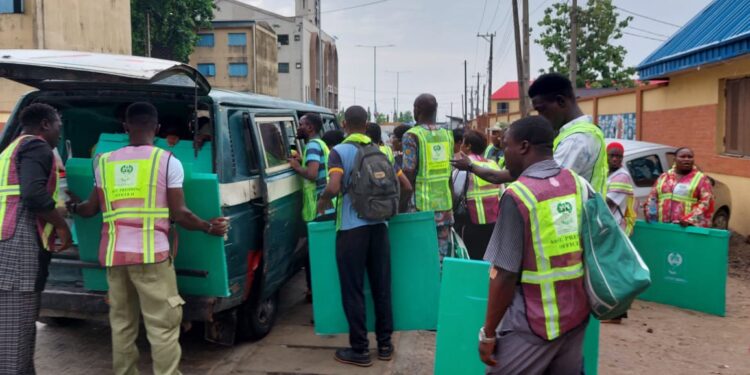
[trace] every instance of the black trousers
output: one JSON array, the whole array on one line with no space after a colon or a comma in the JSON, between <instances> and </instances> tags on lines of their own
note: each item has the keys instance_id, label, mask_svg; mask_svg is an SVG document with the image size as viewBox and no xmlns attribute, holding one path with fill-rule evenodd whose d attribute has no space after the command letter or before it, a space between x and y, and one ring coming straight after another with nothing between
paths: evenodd
<instances>
[{"instance_id":1,"label":"black trousers","mask_svg":"<svg viewBox=\"0 0 750 375\"><path fill-rule=\"evenodd\" d=\"M468 222L460 229L459 233L467 248L469 255L472 260L482 260L493 232L495 224L475 224Z\"/></svg>"},{"instance_id":2,"label":"black trousers","mask_svg":"<svg viewBox=\"0 0 750 375\"><path fill-rule=\"evenodd\" d=\"M376 334L379 347L390 345L393 328L391 293L391 280L390 247L387 225L382 224L364 226L348 230L338 231L336 241L336 255L340 281L343 307L350 329L350 346L357 351L363 351L368 349L368 343L366 321L366 312L364 294L364 282L365 270L368 274L374 303L376 318Z\"/></svg>"}]
</instances>

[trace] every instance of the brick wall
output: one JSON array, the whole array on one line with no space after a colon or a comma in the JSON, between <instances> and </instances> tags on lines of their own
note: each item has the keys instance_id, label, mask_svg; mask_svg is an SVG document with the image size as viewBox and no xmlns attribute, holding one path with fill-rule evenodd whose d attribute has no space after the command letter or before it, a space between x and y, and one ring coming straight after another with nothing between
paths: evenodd
<instances>
[{"instance_id":1,"label":"brick wall","mask_svg":"<svg viewBox=\"0 0 750 375\"><path fill-rule=\"evenodd\" d=\"M742 177L750 177L750 159L745 159L717 154L716 149L716 142L717 116L718 104L707 105L655 111L643 111L642 124L638 124L642 129L642 140L679 147L686 146L694 150L696 157L696 162L704 171L732 175Z\"/></svg>"}]
</instances>

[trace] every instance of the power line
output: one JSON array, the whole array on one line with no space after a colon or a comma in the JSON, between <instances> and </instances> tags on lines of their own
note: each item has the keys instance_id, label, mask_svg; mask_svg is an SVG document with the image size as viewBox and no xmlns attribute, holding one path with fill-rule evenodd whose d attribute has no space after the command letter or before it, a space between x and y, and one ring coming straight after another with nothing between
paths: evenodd
<instances>
[{"instance_id":1,"label":"power line","mask_svg":"<svg viewBox=\"0 0 750 375\"><path fill-rule=\"evenodd\" d=\"M538 6L533 10L531 14L533 15L546 4L551 0L546 0Z\"/></svg>"},{"instance_id":2,"label":"power line","mask_svg":"<svg viewBox=\"0 0 750 375\"><path fill-rule=\"evenodd\" d=\"M613 7L627 13L653 21L678 28L680 28L683 26L678 25L665 21L657 19L644 15L633 12L614 5L613 6Z\"/></svg>"},{"instance_id":3,"label":"power line","mask_svg":"<svg viewBox=\"0 0 750 375\"><path fill-rule=\"evenodd\" d=\"M497 16L497 14L499 10L501 1L499 0L497 0L497 3L496 8L491 21L487 29L490 30L491 30L493 26Z\"/></svg>"},{"instance_id":4,"label":"power line","mask_svg":"<svg viewBox=\"0 0 750 375\"><path fill-rule=\"evenodd\" d=\"M654 35L660 37L669 38L670 36L654 32L648 30L642 29L636 27L630 26L626 27L637 31L643 32Z\"/></svg>"},{"instance_id":5,"label":"power line","mask_svg":"<svg viewBox=\"0 0 750 375\"><path fill-rule=\"evenodd\" d=\"M642 38L662 42L667 41L664 39L654 38L652 37L641 35L633 33L628 33L630 32L623 31L623 34Z\"/></svg>"},{"instance_id":6,"label":"power line","mask_svg":"<svg viewBox=\"0 0 750 375\"><path fill-rule=\"evenodd\" d=\"M374 1L357 5L341 8L330 10L325 11L321 11L322 14L332 13L342 11L359 8L373 5L386 2L390 0L376 0L378 1Z\"/></svg>"},{"instance_id":7,"label":"power line","mask_svg":"<svg viewBox=\"0 0 750 375\"><path fill-rule=\"evenodd\" d=\"M484 17L486 12L486 8L488 0L485 0L484 3L483 9L478 27L477 34L481 29L481 27L483 23Z\"/></svg>"}]
</instances>

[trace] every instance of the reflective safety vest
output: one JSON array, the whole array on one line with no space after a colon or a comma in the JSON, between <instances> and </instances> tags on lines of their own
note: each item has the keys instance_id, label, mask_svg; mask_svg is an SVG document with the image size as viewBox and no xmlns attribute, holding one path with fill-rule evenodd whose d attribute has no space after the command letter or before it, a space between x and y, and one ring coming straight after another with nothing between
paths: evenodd
<instances>
[{"instance_id":1,"label":"reflective safety vest","mask_svg":"<svg viewBox=\"0 0 750 375\"><path fill-rule=\"evenodd\" d=\"M593 188L602 194L602 196L606 196L607 183L606 183L609 171L606 150L603 133L599 127L593 124L586 122L576 122L562 131L555 139L553 145L555 152L559 144L566 138L575 133L583 133L593 135L598 141L600 145L600 149L595 163L590 182Z\"/></svg>"},{"instance_id":2,"label":"reflective safety vest","mask_svg":"<svg viewBox=\"0 0 750 375\"><path fill-rule=\"evenodd\" d=\"M494 184L480 178L475 173L471 173L466 177L470 177L468 184L466 195L466 202L470 219L473 224L488 224L495 223L497 219L499 209L500 185ZM494 161L472 155L470 157L474 165L499 171L500 169Z\"/></svg>"},{"instance_id":3,"label":"reflective safety vest","mask_svg":"<svg viewBox=\"0 0 750 375\"><path fill-rule=\"evenodd\" d=\"M537 179L523 176L509 186L506 191L515 201L524 221L525 243L522 265L521 279L527 319L532 330L536 335L546 340L553 340L580 325L588 317L590 309L583 282L582 246L580 240L581 219L583 202L582 195L586 190L573 172L563 168L558 175L544 179Z\"/></svg>"},{"instance_id":4,"label":"reflective safety vest","mask_svg":"<svg viewBox=\"0 0 750 375\"><path fill-rule=\"evenodd\" d=\"M8 240L13 237L15 233L21 196L17 157L21 145L33 139L38 139L45 142L43 138L32 135L21 135L12 142L0 155L0 219L2 223L0 227L0 241ZM50 244L54 244L55 234L53 225L45 222L40 218L36 219L36 228L43 248L49 250ZM57 186L58 180L57 167L53 155L50 174L47 183L47 190L55 201L57 201Z\"/></svg>"},{"instance_id":5,"label":"reflective safety vest","mask_svg":"<svg viewBox=\"0 0 750 375\"><path fill-rule=\"evenodd\" d=\"M151 264L166 260L169 255L169 246L168 236L170 224L167 197L167 166L172 153L153 146L127 146L112 152L103 154L97 159L96 177L103 220L99 255L100 263L107 267L137 264Z\"/></svg>"},{"instance_id":6,"label":"reflective safety vest","mask_svg":"<svg viewBox=\"0 0 750 375\"><path fill-rule=\"evenodd\" d=\"M316 175L316 180L313 182L303 177L303 210L302 212L303 220L307 222L312 221L317 217L318 187L318 180ZM325 142L318 138L310 139L310 143L315 142L321 147L323 154L323 162L318 166L327 172L327 166L329 154L330 151ZM306 164L308 148L306 146L302 156L302 161ZM326 182L328 179L328 173L326 172Z\"/></svg>"},{"instance_id":7,"label":"reflective safety vest","mask_svg":"<svg viewBox=\"0 0 750 375\"><path fill-rule=\"evenodd\" d=\"M389 161L393 164L395 164L395 157L393 151L390 146L386 145L380 145L379 147L380 151L386 155Z\"/></svg>"},{"instance_id":8,"label":"reflective safety vest","mask_svg":"<svg viewBox=\"0 0 750 375\"><path fill-rule=\"evenodd\" d=\"M702 172L696 170L689 184L685 184L679 183L675 185L672 191L664 191L664 183L667 177L666 173L659 177L656 185L658 208L658 222L670 222L667 219L663 210L664 206L663 201L668 200L680 203L684 205L683 213L687 214L691 212L694 205L698 203L698 198L695 197L695 193L698 185L704 176Z\"/></svg>"},{"instance_id":9,"label":"reflective safety vest","mask_svg":"<svg viewBox=\"0 0 750 375\"><path fill-rule=\"evenodd\" d=\"M486 159L495 161L500 168L501 169L505 169L505 160L504 156L501 156L497 153L501 150L492 144L489 144L485 150L484 154L484 158ZM494 151L497 150L497 152ZM495 155L492 154L495 153Z\"/></svg>"},{"instance_id":10,"label":"reflective safety vest","mask_svg":"<svg viewBox=\"0 0 750 375\"><path fill-rule=\"evenodd\" d=\"M429 130L422 126L418 125L413 127L407 132L415 135L418 139L419 155L419 162L415 184L415 200L417 211L448 211L452 209L452 200L450 188L450 176L451 172L450 159L453 154L453 138L451 133L445 129Z\"/></svg>"},{"instance_id":11,"label":"reflective safety vest","mask_svg":"<svg viewBox=\"0 0 750 375\"><path fill-rule=\"evenodd\" d=\"M632 184L623 182L613 181L610 180L619 174L627 174L627 172L614 172L614 174L608 178L608 191L623 193L628 195L626 205L627 206L626 211L620 213L623 217L624 228L623 229L628 236L632 234L637 216L635 205L634 188Z\"/></svg>"}]
</instances>

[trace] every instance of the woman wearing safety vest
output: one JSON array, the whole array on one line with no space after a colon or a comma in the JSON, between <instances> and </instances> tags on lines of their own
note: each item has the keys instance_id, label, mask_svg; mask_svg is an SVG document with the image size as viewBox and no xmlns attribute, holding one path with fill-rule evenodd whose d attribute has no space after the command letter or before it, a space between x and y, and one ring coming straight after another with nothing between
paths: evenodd
<instances>
[{"instance_id":1,"label":"woman wearing safety vest","mask_svg":"<svg viewBox=\"0 0 750 375\"><path fill-rule=\"evenodd\" d=\"M694 152L689 148L683 147L676 150L674 166L668 171L660 176L652 189L647 203L644 207L644 215L647 221L653 221L678 224L685 226L710 227L714 208L714 199L711 182L708 177L697 169L694 164Z\"/></svg>"},{"instance_id":2,"label":"woman wearing safety vest","mask_svg":"<svg viewBox=\"0 0 750 375\"><path fill-rule=\"evenodd\" d=\"M628 236L632 234L633 229L637 215L635 208L634 183L627 168L623 167L623 160L624 148L622 144L618 142L611 142L607 147L608 162L610 173L607 182L607 191L606 200L611 211L616 220Z\"/></svg>"},{"instance_id":3,"label":"woman wearing safety vest","mask_svg":"<svg viewBox=\"0 0 750 375\"><path fill-rule=\"evenodd\" d=\"M456 229L466 245L470 258L476 260L482 259L490 239L498 214L501 186L485 181L469 171L465 172L455 170L453 182L455 202L454 211L456 223ZM501 169L495 161L487 159L481 155L485 148L487 143L484 136L480 132L469 130L464 133L461 152L469 157L474 165L497 170Z\"/></svg>"}]
</instances>

